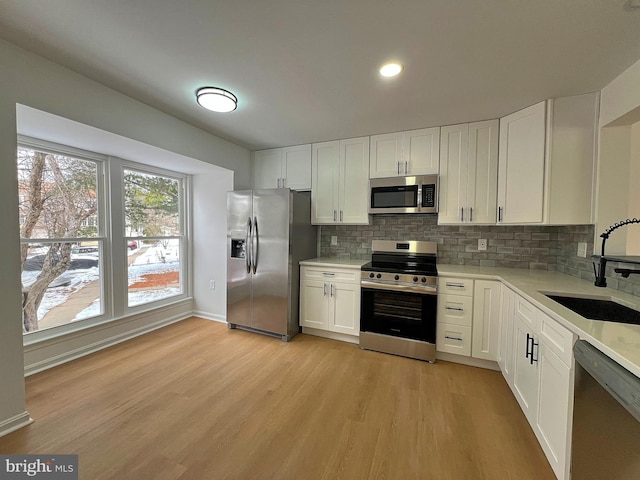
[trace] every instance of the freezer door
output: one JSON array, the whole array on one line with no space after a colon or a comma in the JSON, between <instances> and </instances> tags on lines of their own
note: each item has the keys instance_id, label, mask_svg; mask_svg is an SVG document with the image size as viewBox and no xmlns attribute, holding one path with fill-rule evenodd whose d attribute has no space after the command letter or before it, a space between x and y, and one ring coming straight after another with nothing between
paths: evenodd
<instances>
[{"instance_id":1,"label":"freezer door","mask_svg":"<svg viewBox=\"0 0 640 480\"><path fill-rule=\"evenodd\" d=\"M234 325L251 326L251 284L250 261L251 254L250 245L252 219L253 215L252 208L252 191L247 191L228 192L227 201L227 210L228 214L227 223L227 322Z\"/></svg>"},{"instance_id":2,"label":"freezer door","mask_svg":"<svg viewBox=\"0 0 640 480\"><path fill-rule=\"evenodd\" d=\"M289 244L291 192L287 189L275 189L271 190L254 190L253 209L253 240L252 244L255 273L253 275L253 304L252 327L257 329L282 335L287 335L290 277Z\"/></svg>"}]
</instances>

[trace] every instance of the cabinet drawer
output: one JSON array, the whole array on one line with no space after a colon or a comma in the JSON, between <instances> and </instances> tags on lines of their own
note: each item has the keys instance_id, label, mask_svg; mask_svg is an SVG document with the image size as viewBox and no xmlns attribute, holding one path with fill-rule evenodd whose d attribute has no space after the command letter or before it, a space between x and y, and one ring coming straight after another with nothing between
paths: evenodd
<instances>
[{"instance_id":1,"label":"cabinet drawer","mask_svg":"<svg viewBox=\"0 0 640 480\"><path fill-rule=\"evenodd\" d=\"M436 351L443 352L467 356L471 356L471 326L456 325L444 323L438 323L437 327L436 342Z\"/></svg>"},{"instance_id":2,"label":"cabinet drawer","mask_svg":"<svg viewBox=\"0 0 640 480\"><path fill-rule=\"evenodd\" d=\"M538 314L539 310L533 305L529 302L520 296L516 294L514 305L515 315L527 323L532 330L537 331L538 329Z\"/></svg>"},{"instance_id":3,"label":"cabinet drawer","mask_svg":"<svg viewBox=\"0 0 640 480\"><path fill-rule=\"evenodd\" d=\"M473 279L449 277L439 277L439 281L438 292L441 294L449 294L469 296L473 296Z\"/></svg>"},{"instance_id":4,"label":"cabinet drawer","mask_svg":"<svg viewBox=\"0 0 640 480\"><path fill-rule=\"evenodd\" d=\"M473 297L468 296L445 294L440 294L438 297L438 310L437 319L438 323L447 323L451 324L472 326L473 308Z\"/></svg>"},{"instance_id":5,"label":"cabinet drawer","mask_svg":"<svg viewBox=\"0 0 640 480\"><path fill-rule=\"evenodd\" d=\"M345 269L323 268L303 266L301 268L301 279L324 280L329 280L352 283L360 283L360 270L350 269Z\"/></svg>"},{"instance_id":6,"label":"cabinet drawer","mask_svg":"<svg viewBox=\"0 0 640 480\"><path fill-rule=\"evenodd\" d=\"M556 321L540 310L538 311L540 330L540 335L541 339L567 366L571 367L573 354L574 334L561 325Z\"/></svg>"}]
</instances>

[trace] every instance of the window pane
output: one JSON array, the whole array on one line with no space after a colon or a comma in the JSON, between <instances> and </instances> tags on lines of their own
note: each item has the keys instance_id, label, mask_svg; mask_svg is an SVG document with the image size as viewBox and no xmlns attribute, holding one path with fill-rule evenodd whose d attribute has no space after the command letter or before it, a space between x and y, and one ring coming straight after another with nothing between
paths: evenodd
<instances>
[{"instance_id":1,"label":"window pane","mask_svg":"<svg viewBox=\"0 0 640 480\"><path fill-rule=\"evenodd\" d=\"M180 251L181 241L177 239L172 239L138 242L133 247L133 241L128 238L128 306L135 306L181 294L182 290L180 259Z\"/></svg>"},{"instance_id":2,"label":"window pane","mask_svg":"<svg viewBox=\"0 0 640 480\"><path fill-rule=\"evenodd\" d=\"M22 248L25 255L22 270L23 314L23 332L28 333L103 314L103 307L101 299L101 282L100 259L101 241L91 241L78 244L68 242L41 244L23 244Z\"/></svg>"},{"instance_id":3,"label":"window pane","mask_svg":"<svg viewBox=\"0 0 640 480\"><path fill-rule=\"evenodd\" d=\"M19 147L17 160L20 216L20 233L22 238L61 238L94 237L98 236L98 222L97 179L98 165L94 162Z\"/></svg>"},{"instance_id":4,"label":"window pane","mask_svg":"<svg viewBox=\"0 0 640 480\"><path fill-rule=\"evenodd\" d=\"M180 180L159 175L145 173L129 170L124 170L125 220L125 234L129 237L147 237L176 236L181 234L179 212L180 203L179 198Z\"/></svg>"}]
</instances>

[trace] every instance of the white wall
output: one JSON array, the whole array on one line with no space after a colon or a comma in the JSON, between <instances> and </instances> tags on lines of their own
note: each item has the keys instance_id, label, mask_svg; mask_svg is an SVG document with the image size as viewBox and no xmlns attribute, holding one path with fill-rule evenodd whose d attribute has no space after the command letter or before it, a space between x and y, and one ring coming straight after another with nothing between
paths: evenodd
<instances>
[{"instance_id":1,"label":"white wall","mask_svg":"<svg viewBox=\"0 0 640 480\"><path fill-rule=\"evenodd\" d=\"M192 182L193 200L193 255L195 260L193 268L194 278L193 290L194 294L194 313L203 317L220 321L226 321L226 258L227 254L226 235L226 204L227 192L233 189L232 171L226 174L209 174L195 175ZM209 280L215 281L215 290L210 289Z\"/></svg>"},{"instance_id":2,"label":"white wall","mask_svg":"<svg viewBox=\"0 0 640 480\"><path fill-rule=\"evenodd\" d=\"M599 123L601 127L612 124L617 125L629 125L640 121L640 110L636 110L640 105L640 60L624 72L602 89L601 94L600 119Z\"/></svg>"},{"instance_id":3,"label":"white wall","mask_svg":"<svg viewBox=\"0 0 640 480\"><path fill-rule=\"evenodd\" d=\"M199 160L233 170L236 187L245 188L251 185L250 152L163 113L155 109L0 39L0 205L0 251L3 257L0 269L0 304L4 313L0 319L0 435L28 421L24 399L24 362L21 324L19 246L16 170L16 104L21 104ZM147 325L153 325L154 319L149 319ZM134 327L139 332L140 324Z\"/></svg>"}]
</instances>

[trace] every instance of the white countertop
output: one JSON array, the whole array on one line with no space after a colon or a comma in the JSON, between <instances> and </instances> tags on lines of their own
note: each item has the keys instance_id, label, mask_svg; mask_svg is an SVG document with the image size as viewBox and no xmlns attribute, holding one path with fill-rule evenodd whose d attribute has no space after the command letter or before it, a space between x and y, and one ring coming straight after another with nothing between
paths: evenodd
<instances>
[{"instance_id":1,"label":"white countertop","mask_svg":"<svg viewBox=\"0 0 640 480\"><path fill-rule=\"evenodd\" d=\"M540 271L521 269L438 264L438 276L462 276L470 278L499 280L532 303L574 333L581 339L586 340L633 373L640 377L640 325L623 324L586 319L545 296L543 292L557 294L565 294L612 300L640 311L640 298L614 289L595 287L592 281L583 280L558 272Z\"/></svg>"},{"instance_id":2,"label":"white countertop","mask_svg":"<svg viewBox=\"0 0 640 480\"><path fill-rule=\"evenodd\" d=\"M332 268L330 267L341 268L350 268L359 269L365 264L371 260L350 259L346 259L326 257L319 257L316 258L300 261L300 265L321 267Z\"/></svg>"}]
</instances>

